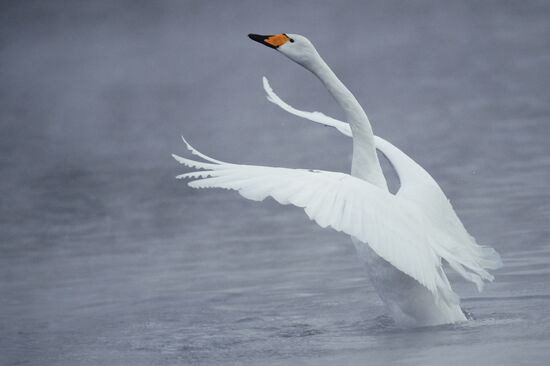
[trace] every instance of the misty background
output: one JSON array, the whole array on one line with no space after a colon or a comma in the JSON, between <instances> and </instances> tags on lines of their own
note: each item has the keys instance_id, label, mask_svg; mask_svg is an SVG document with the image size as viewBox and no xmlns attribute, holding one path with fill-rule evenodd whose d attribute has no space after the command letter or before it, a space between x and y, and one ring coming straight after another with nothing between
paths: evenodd
<instances>
[{"instance_id":1,"label":"misty background","mask_svg":"<svg viewBox=\"0 0 550 366\"><path fill-rule=\"evenodd\" d=\"M550 336L550 223L550 103L550 3L545 1L343 1L1 1L0 8L0 359L1 365L194 364L356 364L360 362L414 364L538 364L547 359ZM482 244L491 245L502 254L505 266L482 294L451 273L454 287L477 320L468 324L416 330L396 329L388 318L346 236L317 227L299 210L269 202L250 203L231 191L192 190L173 178L186 170L172 159L170 153L186 154L180 134L206 154L229 162L349 172L352 142L334 130L297 119L266 101L260 78L267 75L275 92L295 107L343 118L339 108L314 76L281 55L246 38L247 33L273 34L282 32L304 34L366 109L376 134L394 143L426 168L442 186L471 234Z\"/></svg>"}]
</instances>

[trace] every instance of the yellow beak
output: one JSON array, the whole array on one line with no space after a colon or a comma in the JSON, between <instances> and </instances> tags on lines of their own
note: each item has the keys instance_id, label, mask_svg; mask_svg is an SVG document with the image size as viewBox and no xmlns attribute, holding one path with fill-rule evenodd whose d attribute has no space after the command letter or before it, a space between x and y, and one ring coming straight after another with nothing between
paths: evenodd
<instances>
[{"instance_id":1,"label":"yellow beak","mask_svg":"<svg viewBox=\"0 0 550 366\"><path fill-rule=\"evenodd\" d=\"M282 33L281 34L271 35L265 35L251 34L247 35L253 40L275 49L282 45L290 40L288 36L286 34Z\"/></svg>"}]
</instances>

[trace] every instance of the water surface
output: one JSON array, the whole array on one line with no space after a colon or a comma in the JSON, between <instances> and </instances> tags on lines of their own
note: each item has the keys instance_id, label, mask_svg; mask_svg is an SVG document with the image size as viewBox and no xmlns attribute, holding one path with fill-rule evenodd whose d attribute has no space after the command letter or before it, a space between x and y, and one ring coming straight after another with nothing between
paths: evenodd
<instances>
[{"instance_id":1,"label":"water surface","mask_svg":"<svg viewBox=\"0 0 550 366\"><path fill-rule=\"evenodd\" d=\"M84 365L263 364L270 365L401 364L405 365L542 364L549 358L550 326L550 193L550 124L549 115L550 8L546 2L463 2L443 7L440 2L357 2L344 8L332 2L301 2L283 7L277 2L163 2L146 3L13 2L1 5L0 163L2 168L0 223L0 363L8 365ZM168 154L185 152L178 136L183 133L205 153L232 162L349 171L351 141L332 130L297 120L265 101L260 76L267 75L276 91L295 106L342 117L334 102L310 74L272 51L247 40L246 33L284 32L305 33L366 108L377 134L395 143L429 170L445 190L466 225L479 242L493 246L502 254L505 265L482 294L451 273L454 287L475 319L465 324L409 329L395 327L373 290L347 236L317 227L299 209L246 201L232 191L194 191L172 178L184 170Z\"/></svg>"}]
</instances>

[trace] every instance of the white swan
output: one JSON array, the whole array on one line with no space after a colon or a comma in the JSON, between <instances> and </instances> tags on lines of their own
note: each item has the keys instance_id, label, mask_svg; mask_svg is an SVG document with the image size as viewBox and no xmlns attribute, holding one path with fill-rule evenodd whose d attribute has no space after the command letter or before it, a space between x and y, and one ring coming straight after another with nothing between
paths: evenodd
<instances>
[{"instance_id":1,"label":"white swan","mask_svg":"<svg viewBox=\"0 0 550 366\"><path fill-rule=\"evenodd\" d=\"M333 172L232 164L213 159L199 152L184 141L190 151L206 161L202 162L172 155L179 163L202 170L180 175L176 178L193 178L189 186L196 188L223 188L236 190L245 198L260 201L269 196L282 204L291 204L303 208L310 219L314 220L322 227L329 226L350 235L360 257L366 263L371 281L396 322L420 325L433 325L465 321L466 317L460 307L458 296L453 292L442 266L442 259L467 280L474 282L481 292L484 280L493 281L493 276L486 270L501 267L500 257L493 249L478 245L465 229L439 186L427 172L404 153L388 142L374 135L367 116L353 95L340 81L321 58L311 43L303 36L292 34L279 34L271 36L248 35L254 40L276 49L315 74L323 83L344 111L348 124L326 116L322 113L298 111L284 102L273 91L264 77L264 86L269 100L294 115L337 128L340 132L353 137L353 153L351 175ZM389 192L375 149L380 150L392 164L400 179L400 190L394 195Z\"/></svg>"}]
</instances>

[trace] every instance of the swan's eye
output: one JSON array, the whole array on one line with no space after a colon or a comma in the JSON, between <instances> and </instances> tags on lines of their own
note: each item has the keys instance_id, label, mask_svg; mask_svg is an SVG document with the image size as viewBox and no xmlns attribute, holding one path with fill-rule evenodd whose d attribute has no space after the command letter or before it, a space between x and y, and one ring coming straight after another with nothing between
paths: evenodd
<instances>
[{"instance_id":1,"label":"swan's eye","mask_svg":"<svg viewBox=\"0 0 550 366\"><path fill-rule=\"evenodd\" d=\"M292 43L294 43L294 39L290 38L289 37L289 41Z\"/></svg>"}]
</instances>

